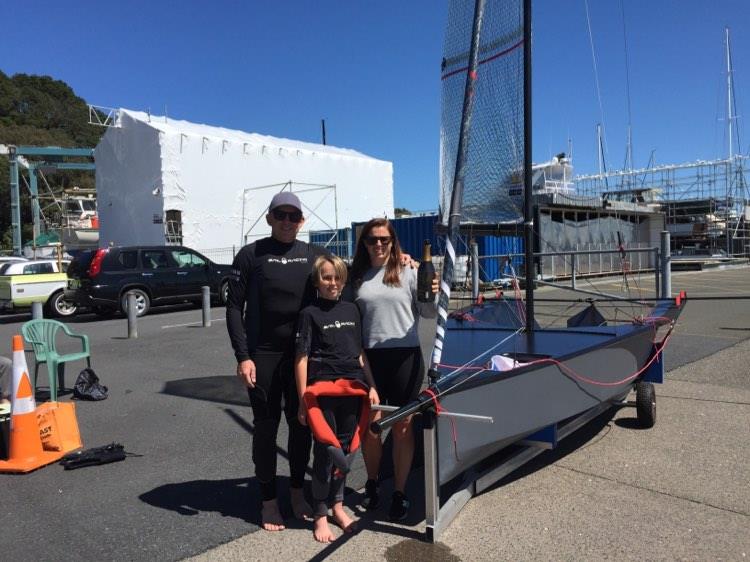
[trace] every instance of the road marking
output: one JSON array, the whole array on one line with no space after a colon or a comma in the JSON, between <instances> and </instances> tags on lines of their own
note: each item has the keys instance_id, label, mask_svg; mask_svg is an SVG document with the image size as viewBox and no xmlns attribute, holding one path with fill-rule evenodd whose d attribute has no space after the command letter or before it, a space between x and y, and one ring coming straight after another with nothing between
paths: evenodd
<instances>
[{"instance_id":1,"label":"road marking","mask_svg":"<svg viewBox=\"0 0 750 562\"><path fill-rule=\"evenodd\" d=\"M183 327L195 325L201 325L203 321L197 321L199 322L194 322L178 324L161 326L161 329L166 329L179 327ZM225 321L225 317L220 317L218 318L212 318L211 320L212 322L219 321Z\"/></svg>"},{"instance_id":2,"label":"road marking","mask_svg":"<svg viewBox=\"0 0 750 562\"><path fill-rule=\"evenodd\" d=\"M720 339L743 341L749 338L746 338L736 336L714 335L707 334L701 333L696 333L686 332L683 330L679 330L680 335L683 335L695 337L700 337Z\"/></svg>"}]
</instances>

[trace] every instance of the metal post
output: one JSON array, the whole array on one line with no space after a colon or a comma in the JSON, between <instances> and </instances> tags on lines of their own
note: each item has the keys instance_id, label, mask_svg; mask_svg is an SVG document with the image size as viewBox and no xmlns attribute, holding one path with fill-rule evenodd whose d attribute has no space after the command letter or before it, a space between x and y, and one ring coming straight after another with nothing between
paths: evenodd
<instances>
[{"instance_id":1,"label":"metal post","mask_svg":"<svg viewBox=\"0 0 750 562\"><path fill-rule=\"evenodd\" d=\"M245 235L244 228L245 218L246 196L246 189L243 189L242 196L242 203L241 226L241 232L240 247L243 247L245 244Z\"/></svg>"},{"instance_id":2,"label":"metal post","mask_svg":"<svg viewBox=\"0 0 750 562\"><path fill-rule=\"evenodd\" d=\"M532 48L531 44L532 38L531 28L532 20L532 12L531 0L523 0L523 77L524 83L523 88L524 98L523 116L524 146L524 229L525 263L526 321L526 332L530 334L534 331L534 283L533 274L534 230L532 151Z\"/></svg>"},{"instance_id":3,"label":"metal post","mask_svg":"<svg viewBox=\"0 0 750 562\"><path fill-rule=\"evenodd\" d=\"M570 257L572 257L571 262L571 286L574 291L577 287L576 278L577 254L575 254Z\"/></svg>"},{"instance_id":4,"label":"metal post","mask_svg":"<svg viewBox=\"0 0 750 562\"><path fill-rule=\"evenodd\" d=\"M29 176L30 180L29 185L32 209L32 240L34 247L36 244L36 240L40 233L40 209L38 195L38 169L36 165L29 165Z\"/></svg>"},{"instance_id":5,"label":"metal post","mask_svg":"<svg viewBox=\"0 0 750 562\"><path fill-rule=\"evenodd\" d=\"M11 220L13 247L13 254L17 256L22 256L21 222L20 215L20 202L19 179L17 155L15 146L9 146L10 172L10 187L11 209Z\"/></svg>"},{"instance_id":6,"label":"metal post","mask_svg":"<svg viewBox=\"0 0 750 562\"><path fill-rule=\"evenodd\" d=\"M41 302L35 301L37 302L32 302L31 313L34 320L43 318L43 307Z\"/></svg>"},{"instance_id":7,"label":"metal post","mask_svg":"<svg viewBox=\"0 0 750 562\"><path fill-rule=\"evenodd\" d=\"M671 286L671 260L670 237L669 231L662 231L661 234L661 281L662 283L661 298L671 298L672 291Z\"/></svg>"},{"instance_id":8,"label":"metal post","mask_svg":"<svg viewBox=\"0 0 750 562\"><path fill-rule=\"evenodd\" d=\"M127 313L128 335L128 339L138 338L137 317L136 294L133 292L127 292Z\"/></svg>"},{"instance_id":9,"label":"metal post","mask_svg":"<svg viewBox=\"0 0 750 562\"><path fill-rule=\"evenodd\" d=\"M425 412L423 416L424 465L425 485L425 515L428 534L430 533L430 529L434 529L438 521L440 506L439 484L437 452L437 432L435 415L431 412Z\"/></svg>"},{"instance_id":10,"label":"metal post","mask_svg":"<svg viewBox=\"0 0 750 562\"><path fill-rule=\"evenodd\" d=\"M203 327L211 327L211 305L210 288L207 286L202 286L202 323Z\"/></svg>"},{"instance_id":11,"label":"metal post","mask_svg":"<svg viewBox=\"0 0 750 562\"><path fill-rule=\"evenodd\" d=\"M473 238L470 243L470 248L472 264L472 298L476 301L479 295L479 274L478 251L478 245Z\"/></svg>"},{"instance_id":12,"label":"metal post","mask_svg":"<svg viewBox=\"0 0 750 562\"><path fill-rule=\"evenodd\" d=\"M654 269L655 287L655 292L656 298L662 298L661 289L660 269L659 265L660 261L660 253L658 248L654 249L653 265Z\"/></svg>"}]
</instances>

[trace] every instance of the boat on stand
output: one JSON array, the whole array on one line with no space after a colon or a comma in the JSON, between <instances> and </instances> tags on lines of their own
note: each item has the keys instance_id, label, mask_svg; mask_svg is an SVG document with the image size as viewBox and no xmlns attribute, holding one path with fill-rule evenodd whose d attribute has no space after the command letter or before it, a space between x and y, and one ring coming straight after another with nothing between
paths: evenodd
<instances>
[{"instance_id":1,"label":"boat on stand","mask_svg":"<svg viewBox=\"0 0 750 562\"><path fill-rule=\"evenodd\" d=\"M662 299L620 298L631 311L625 322L605 319L596 305L621 297L586 298L587 307L569 319L564 327L539 327L534 313L535 245L539 235L533 225L533 170L531 160L531 0L451 0L442 67L441 208L446 238L438 306L438 318L427 387L414 402L390 412L371 427L377 433L416 413L423 416L426 530L428 540L436 540L468 500L610 408L619 407L633 390L639 424L650 428L656 419L654 384L664 380L663 351L685 302L686 294L672 298L669 283L662 283ZM523 231L525 256L524 273L516 284L516 298L488 299L449 313L457 240L463 230L476 227ZM523 201L519 203L516 178L520 169L524 171Z\"/></svg>"}]
</instances>

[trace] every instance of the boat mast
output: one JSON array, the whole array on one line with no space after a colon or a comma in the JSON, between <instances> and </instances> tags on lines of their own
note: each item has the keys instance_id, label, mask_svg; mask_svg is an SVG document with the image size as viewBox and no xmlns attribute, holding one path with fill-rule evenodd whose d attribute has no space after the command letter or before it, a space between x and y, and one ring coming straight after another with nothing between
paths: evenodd
<instances>
[{"instance_id":1,"label":"boat mast","mask_svg":"<svg viewBox=\"0 0 750 562\"><path fill-rule=\"evenodd\" d=\"M523 54L524 62L524 167L524 225L525 259L526 301L526 329L529 334L533 331L534 321L534 304L533 291L534 275L533 252L534 234L533 230L532 185L532 124L531 113L532 109L531 96L531 0L523 0L523 34L524 50Z\"/></svg>"},{"instance_id":2,"label":"boat mast","mask_svg":"<svg viewBox=\"0 0 750 562\"><path fill-rule=\"evenodd\" d=\"M728 143L727 176L726 182L725 205L725 225L726 251L728 256L732 256L732 250L730 238L730 202L732 186L732 177L733 171L732 167L733 151L733 121L735 118L733 115L733 73L731 57L729 27L725 27L725 39L727 74L727 109Z\"/></svg>"},{"instance_id":3,"label":"boat mast","mask_svg":"<svg viewBox=\"0 0 750 562\"><path fill-rule=\"evenodd\" d=\"M453 280L456 255L455 250L459 233L466 163L468 152L470 127L473 107L475 83L477 78L480 36L485 4L485 0L475 0L474 15L468 65L463 103L456 162L448 218L448 228L438 304L437 327L429 375L433 381L437 378L437 367L441 358L450 298L450 288Z\"/></svg>"}]
</instances>

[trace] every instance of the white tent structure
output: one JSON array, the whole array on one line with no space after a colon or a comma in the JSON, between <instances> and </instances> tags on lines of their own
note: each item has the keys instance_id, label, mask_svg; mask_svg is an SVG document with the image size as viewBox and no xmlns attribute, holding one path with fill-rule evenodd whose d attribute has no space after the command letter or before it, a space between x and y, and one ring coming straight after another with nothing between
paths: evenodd
<instances>
[{"instance_id":1,"label":"white tent structure","mask_svg":"<svg viewBox=\"0 0 750 562\"><path fill-rule=\"evenodd\" d=\"M209 253L239 246L269 232L264 218L272 195L283 189L292 190L300 197L307 218L303 232L343 228L355 221L365 221L375 216L393 216L393 186L392 163L376 159L352 150L267 136L154 116L141 112L119 109L115 126L109 127L95 150L97 195L100 226L100 246L180 243Z\"/></svg>"}]
</instances>

